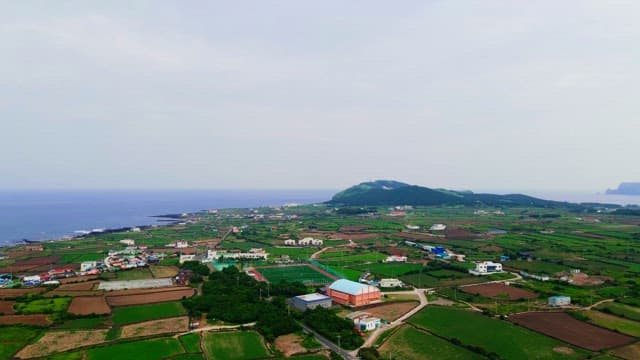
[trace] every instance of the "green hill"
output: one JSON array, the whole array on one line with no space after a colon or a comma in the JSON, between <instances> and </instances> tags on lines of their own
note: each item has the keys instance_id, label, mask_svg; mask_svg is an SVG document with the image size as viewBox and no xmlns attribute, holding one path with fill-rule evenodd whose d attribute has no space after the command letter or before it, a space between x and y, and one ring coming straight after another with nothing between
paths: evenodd
<instances>
[{"instance_id":1,"label":"green hill","mask_svg":"<svg viewBox=\"0 0 640 360\"><path fill-rule=\"evenodd\" d=\"M457 191L441 189L435 189L388 180L379 180L370 182L365 182L347 189L334 195L328 204L351 206L379 206L402 205L424 206L441 205L465 205L469 206L480 205L505 207L516 206L551 207L564 206L577 206L579 205L540 199L525 195L519 194L498 195L494 194L478 194L467 191Z\"/></svg>"}]
</instances>

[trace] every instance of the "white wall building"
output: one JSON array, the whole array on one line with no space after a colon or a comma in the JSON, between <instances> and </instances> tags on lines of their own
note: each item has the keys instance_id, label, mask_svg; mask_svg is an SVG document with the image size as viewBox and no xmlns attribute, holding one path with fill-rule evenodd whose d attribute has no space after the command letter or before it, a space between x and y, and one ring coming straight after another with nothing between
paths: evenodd
<instances>
[{"instance_id":1,"label":"white wall building","mask_svg":"<svg viewBox=\"0 0 640 360\"><path fill-rule=\"evenodd\" d=\"M374 317L362 317L360 318L355 318L354 320L354 324L362 331L369 331L374 330L380 327L381 323L381 319Z\"/></svg>"},{"instance_id":2,"label":"white wall building","mask_svg":"<svg viewBox=\"0 0 640 360\"><path fill-rule=\"evenodd\" d=\"M120 243L127 246L134 246L135 244L135 240L131 239L124 239L119 241L121 242Z\"/></svg>"},{"instance_id":3,"label":"white wall building","mask_svg":"<svg viewBox=\"0 0 640 360\"><path fill-rule=\"evenodd\" d=\"M403 287L405 285L404 284L401 280L393 278L390 278L386 279L381 279L380 282L379 286L383 288Z\"/></svg>"},{"instance_id":4,"label":"white wall building","mask_svg":"<svg viewBox=\"0 0 640 360\"><path fill-rule=\"evenodd\" d=\"M288 239L284 241L284 245L289 246L294 246L296 245L296 241L292 239Z\"/></svg>"},{"instance_id":5,"label":"white wall building","mask_svg":"<svg viewBox=\"0 0 640 360\"><path fill-rule=\"evenodd\" d=\"M182 254L184 255L180 255L179 262L181 264L188 261L195 261L196 255L194 254Z\"/></svg>"},{"instance_id":6,"label":"white wall building","mask_svg":"<svg viewBox=\"0 0 640 360\"><path fill-rule=\"evenodd\" d=\"M468 271L474 275L485 275L489 274L502 272L502 264L489 261L482 261L484 262L479 262L475 264L475 269Z\"/></svg>"},{"instance_id":7,"label":"white wall building","mask_svg":"<svg viewBox=\"0 0 640 360\"><path fill-rule=\"evenodd\" d=\"M442 231L446 230L447 226L444 224L435 224L431 226L429 230L432 231Z\"/></svg>"},{"instance_id":8,"label":"white wall building","mask_svg":"<svg viewBox=\"0 0 640 360\"><path fill-rule=\"evenodd\" d=\"M407 262L407 259L409 259L405 256L401 256L391 255L393 256L389 256L383 261L386 262Z\"/></svg>"}]
</instances>

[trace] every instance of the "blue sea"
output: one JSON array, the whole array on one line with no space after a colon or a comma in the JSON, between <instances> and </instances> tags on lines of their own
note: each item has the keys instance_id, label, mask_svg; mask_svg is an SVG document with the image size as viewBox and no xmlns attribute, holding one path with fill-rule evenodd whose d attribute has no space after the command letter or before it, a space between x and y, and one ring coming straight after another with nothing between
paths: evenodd
<instances>
[{"instance_id":1,"label":"blue sea","mask_svg":"<svg viewBox=\"0 0 640 360\"><path fill-rule=\"evenodd\" d=\"M307 204L328 201L337 190L164 190L160 191L120 190L80 190L30 191L0 191L0 247L19 242L23 239L36 240L50 240L77 235L76 231L89 231L95 229L103 229L158 224L160 219L151 216L158 215L192 212L209 209L232 208L242 208L262 206L277 206L289 203Z\"/></svg>"}]
</instances>

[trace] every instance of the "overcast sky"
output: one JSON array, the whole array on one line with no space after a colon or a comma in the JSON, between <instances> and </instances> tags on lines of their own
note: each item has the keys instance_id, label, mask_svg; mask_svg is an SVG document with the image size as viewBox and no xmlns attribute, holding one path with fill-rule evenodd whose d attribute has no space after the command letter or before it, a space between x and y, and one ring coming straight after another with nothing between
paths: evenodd
<instances>
[{"instance_id":1,"label":"overcast sky","mask_svg":"<svg viewBox=\"0 0 640 360\"><path fill-rule=\"evenodd\" d=\"M601 191L622 181L640 180L640 1L300 1L77 1L0 1L0 188L341 188L362 181L381 178L400 180L427 186L460 189L569 189Z\"/></svg>"}]
</instances>

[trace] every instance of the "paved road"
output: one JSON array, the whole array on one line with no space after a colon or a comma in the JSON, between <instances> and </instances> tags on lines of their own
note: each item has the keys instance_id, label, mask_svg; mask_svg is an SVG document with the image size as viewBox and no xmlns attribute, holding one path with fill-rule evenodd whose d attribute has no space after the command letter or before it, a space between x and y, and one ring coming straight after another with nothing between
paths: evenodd
<instances>
[{"instance_id":1,"label":"paved road","mask_svg":"<svg viewBox=\"0 0 640 360\"><path fill-rule=\"evenodd\" d=\"M414 289L413 291L401 292L393 292L393 294L416 294L420 302L419 305L396 320L372 332L365 342L361 347L369 347L373 346L375 342L382 333L399 325L404 324L405 321L428 305L428 300L425 294L429 289ZM351 352L351 356L357 354L357 350L356 350Z\"/></svg>"},{"instance_id":2,"label":"paved road","mask_svg":"<svg viewBox=\"0 0 640 360\"><path fill-rule=\"evenodd\" d=\"M339 347L335 344L316 332L314 330L303 324L300 324L304 330L315 336L314 337L325 347L337 353L345 359L348 360L357 360L357 350L351 353L348 352Z\"/></svg>"}]
</instances>

